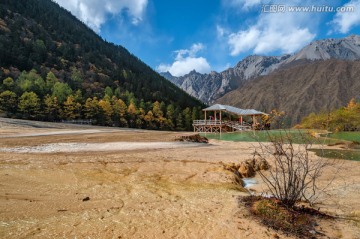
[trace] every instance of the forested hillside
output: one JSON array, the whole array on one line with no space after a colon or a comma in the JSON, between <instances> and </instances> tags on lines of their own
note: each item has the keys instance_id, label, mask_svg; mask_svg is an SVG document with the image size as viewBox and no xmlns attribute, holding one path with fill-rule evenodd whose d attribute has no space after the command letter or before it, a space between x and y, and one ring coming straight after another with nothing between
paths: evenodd
<instances>
[{"instance_id":1,"label":"forested hillside","mask_svg":"<svg viewBox=\"0 0 360 239\"><path fill-rule=\"evenodd\" d=\"M183 91L159 75L139 59L128 52L125 48L106 42L68 12L50 0L21 0L17 1L3 0L0 5L0 110L9 117L13 117L54 121L80 119L91 119L94 124L157 129L191 129L191 118L196 118L202 106L200 102Z\"/></svg>"}]
</instances>

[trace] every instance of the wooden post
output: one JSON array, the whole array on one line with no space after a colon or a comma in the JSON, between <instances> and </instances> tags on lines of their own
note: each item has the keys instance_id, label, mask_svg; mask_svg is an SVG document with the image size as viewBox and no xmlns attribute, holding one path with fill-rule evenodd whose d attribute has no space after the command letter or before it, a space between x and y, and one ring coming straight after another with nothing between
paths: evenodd
<instances>
[{"instance_id":1,"label":"wooden post","mask_svg":"<svg viewBox=\"0 0 360 239\"><path fill-rule=\"evenodd\" d=\"M220 112L220 135L222 132L222 111L220 110L219 114Z\"/></svg>"}]
</instances>

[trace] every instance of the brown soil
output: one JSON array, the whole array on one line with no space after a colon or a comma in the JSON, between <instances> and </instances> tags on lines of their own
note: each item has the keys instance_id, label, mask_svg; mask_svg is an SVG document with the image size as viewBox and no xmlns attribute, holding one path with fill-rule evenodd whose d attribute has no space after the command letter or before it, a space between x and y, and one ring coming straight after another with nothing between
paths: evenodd
<instances>
[{"instance_id":1,"label":"brown soil","mask_svg":"<svg viewBox=\"0 0 360 239\"><path fill-rule=\"evenodd\" d=\"M232 182L233 174L223 169L222 163L238 163L251 158L253 144L245 143L225 142L210 140L210 144L197 144L191 147L177 147L165 149L154 148L123 150L59 153L55 152L46 153L26 153L0 152L0 238L279 238L294 238L268 228L251 218L244 205L238 205L238 197L249 195L238 190ZM0 148L10 148L22 146L34 146L58 143L155 142L171 142L181 133L171 132L121 130L97 127L79 128L72 126L68 128L32 127L18 127L4 123L0 120ZM358 202L360 187L360 177L359 162L345 161L346 171L341 173L334 184L332 196L318 205L321 210L337 217L334 221L320 221L319 225L326 238L360 238L360 206ZM75 134L16 137L20 134L36 134L40 132L56 132L74 130ZM265 186L260 183L250 188L258 192ZM90 129L101 132L77 132ZM330 175L325 175L325 183ZM344 188L344 178L348 184Z\"/></svg>"}]
</instances>

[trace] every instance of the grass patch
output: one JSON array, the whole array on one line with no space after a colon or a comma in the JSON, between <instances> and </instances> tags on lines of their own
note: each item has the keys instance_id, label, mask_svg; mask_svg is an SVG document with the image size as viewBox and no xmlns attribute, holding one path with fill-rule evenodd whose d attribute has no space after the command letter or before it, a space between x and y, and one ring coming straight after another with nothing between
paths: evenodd
<instances>
[{"instance_id":1,"label":"grass patch","mask_svg":"<svg viewBox=\"0 0 360 239\"><path fill-rule=\"evenodd\" d=\"M338 139L343 140L356 142L360 143L360 132L336 132L338 133L333 133L328 135L329 138Z\"/></svg>"},{"instance_id":2,"label":"grass patch","mask_svg":"<svg viewBox=\"0 0 360 239\"><path fill-rule=\"evenodd\" d=\"M315 152L316 155L321 157L337 159L351 160L356 161L360 161L360 150L350 150L332 149L309 149L309 151Z\"/></svg>"},{"instance_id":3,"label":"grass patch","mask_svg":"<svg viewBox=\"0 0 360 239\"><path fill-rule=\"evenodd\" d=\"M205 136L210 139L214 139L227 141L254 142L269 142L269 136L274 137L279 137L285 133L292 137L295 143L304 143L304 139L309 140L314 144L335 144L341 142L355 142L360 143L360 132L341 132L326 134L319 134L322 136L319 138L315 138L310 135L308 130L296 130L293 129L289 130L280 130L258 131L248 131L229 133L225 133L221 134L217 133L201 133L202 136Z\"/></svg>"},{"instance_id":4,"label":"grass patch","mask_svg":"<svg viewBox=\"0 0 360 239\"><path fill-rule=\"evenodd\" d=\"M240 202L244 203L254 217L258 219L261 223L274 229L279 230L287 234L291 234L303 238L316 238L317 235L324 235L317 231L315 227L317 224L315 219L318 217L325 218L333 218L316 210L311 208L303 207L298 207L288 208L284 206L277 200L273 198L265 198L258 196L248 196L240 198Z\"/></svg>"},{"instance_id":5,"label":"grass patch","mask_svg":"<svg viewBox=\"0 0 360 239\"><path fill-rule=\"evenodd\" d=\"M285 133L285 131L281 130L270 130L268 131L248 131L229 133L225 133L221 134L217 133L203 133L207 138L214 139L229 141L235 141L254 142L268 142L269 140L269 136L274 137L281 137L279 136ZM305 134L305 131L293 130L288 130L287 133L294 137L299 136L300 132L304 132Z\"/></svg>"},{"instance_id":6,"label":"grass patch","mask_svg":"<svg viewBox=\"0 0 360 239\"><path fill-rule=\"evenodd\" d=\"M209 139L214 139L227 141L244 142L269 142L269 136L271 137L280 138L286 134L292 138L294 143L300 144L301 143L305 143L305 141L310 141L314 144L328 144L337 142L338 140L334 139L324 138L315 138L310 135L307 130L270 130L266 131L248 131L229 133L225 133L221 134L217 133L202 133L201 135L206 137Z\"/></svg>"}]
</instances>

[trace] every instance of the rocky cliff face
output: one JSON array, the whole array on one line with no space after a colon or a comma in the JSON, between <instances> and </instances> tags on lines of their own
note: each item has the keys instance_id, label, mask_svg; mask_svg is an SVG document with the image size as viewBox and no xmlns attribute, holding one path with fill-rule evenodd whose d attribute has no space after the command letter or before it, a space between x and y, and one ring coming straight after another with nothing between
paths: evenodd
<instances>
[{"instance_id":1,"label":"rocky cliff face","mask_svg":"<svg viewBox=\"0 0 360 239\"><path fill-rule=\"evenodd\" d=\"M351 61L360 59L360 36L352 35L341 39L328 39L315 41L306 46L298 52L293 55L275 56L248 56L241 61L235 66L219 73L215 72L208 74L203 74L193 71L186 75L179 77L174 77L169 72L161 74L166 78L183 89L191 95L206 103L210 104L231 91L242 87L248 81L268 74L276 70L285 69L297 65L306 64L317 61L322 61L330 59L335 59Z\"/></svg>"}]
</instances>

